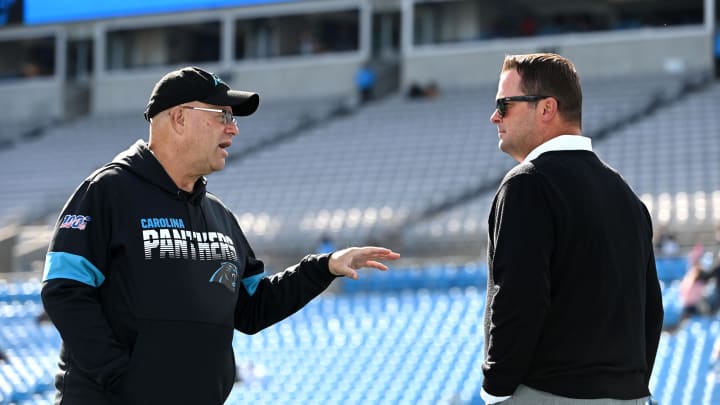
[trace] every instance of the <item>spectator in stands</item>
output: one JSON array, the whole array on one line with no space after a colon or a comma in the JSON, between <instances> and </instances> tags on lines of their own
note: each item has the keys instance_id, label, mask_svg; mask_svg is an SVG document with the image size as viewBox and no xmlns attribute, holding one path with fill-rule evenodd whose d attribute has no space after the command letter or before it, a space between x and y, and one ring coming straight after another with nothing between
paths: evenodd
<instances>
[{"instance_id":1,"label":"spectator in stands","mask_svg":"<svg viewBox=\"0 0 720 405\"><path fill-rule=\"evenodd\" d=\"M41 69L39 65L35 63L31 62L25 62L22 66L22 76L26 78L29 78L41 76Z\"/></svg>"},{"instance_id":2,"label":"spectator in stands","mask_svg":"<svg viewBox=\"0 0 720 405\"><path fill-rule=\"evenodd\" d=\"M690 265L687 270L680 283L678 291L678 299L680 303L680 313L677 322L671 323L666 329L668 332L673 333L682 327L689 318L701 315L709 315L717 310L718 302L718 298L715 287L708 290L708 285L717 281L716 272L720 270L714 267L712 252L705 252L703 245L697 244L689 254L689 261Z\"/></svg>"},{"instance_id":3,"label":"spectator in stands","mask_svg":"<svg viewBox=\"0 0 720 405\"><path fill-rule=\"evenodd\" d=\"M419 99L434 98L440 94L438 85L436 81L432 80L425 86L415 81L411 82L410 86L408 87L407 96L410 99Z\"/></svg>"},{"instance_id":4,"label":"spectator in stands","mask_svg":"<svg viewBox=\"0 0 720 405\"><path fill-rule=\"evenodd\" d=\"M591 140L581 135L582 91L577 73L571 61L556 54L507 55L501 70L495 110L491 117L498 130L499 148L520 163L506 174L497 191L489 218L489 269L485 318L485 354L481 395L488 405L500 402L504 405L549 403L558 404L641 404L650 397L648 386L661 333L663 310L653 251L652 223L647 209L622 178L592 151Z\"/></svg>"},{"instance_id":5,"label":"spectator in stands","mask_svg":"<svg viewBox=\"0 0 720 405\"><path fill-rule=\"evenodd\" d=\"M326 253L331 253L337 250L332 238L329 234L323 234L320 241L318 245L315 253L323 254Z\"/></svg>"},{"instance_id":6,"label":"spectator in stands","mask_svg":"<svg viewBox=\"0 0 720 405\"><path fill-rule=\"evenodd\" d=\"M704 271L700 264L696 263L689 268L687 273L680 282L679 291L681 306L681 313L678 325L691 316L705 314L708 312L705 296L706 279L703 275Z\"/></svg>"},{"instance_id":7,"label":"spectator in stands","mask_svg":"<svg viewBox=\"0 0 720 405\"><path fill-rule=\"evenodd\" d=\"M426 85L425 90L424 94L425 98L432 98L437 97L440 93L439 87L436 81L432 80Z\"/></svg>"},{"instance_id":8,"label":"spectator in stands","mask_svg":"<svg viewBox=\"0 0 720 405\"><path fill-rule=\"evenodd\" d=\"M706 300L708 307L708 313L713 314L720 310L720 251L718 251L714 258L711 252L704 256L706 259L702 264L705 271L702 274L702 278L707 282L706 289Z\"/></svg>"},{"instance_id":9,"label":"spectator in stands","mask_svg":"<svg viewBox=\"0 0 720 405\"><path fill-rule=\"evenodd\" d=\"M365 103L371 101L373 98L373 94L376 82L376 74L372 67L366 63L361 66L356 74L355 80L361 103Z\"/></svg>"},{"instance_id":10,"label":"spectator in stands","mask_svg":"<svg viewBox=\"0 0 720 405\"><path fill-rule=\"evenodd\" d=\"M688 262L691 266L700 264L700 263L705 251L705 246L701 243L696 243L693 247L688 253L687 258Z\"/></svg>"},{"instance_id":11,"label":"spectator in stands","mask_svg":"<svg viewBox=\"0 0 720 405\"><path fill-rule=\"evenodd\" d=\"M657 247L663 257L676 257L679 253L679 245L676 239L675 234L671 232L667 232L663 231L658 239Z\"/></svg>"},{"instance_id":12,"label":"spectator in stands","mask_svg":"<svg viewBox=\"0 0 720 405\"><path fill-rule=\"evenodd\" d=\"M420 83L413 81L408 88L407 97L411 99L423 98L424 96L424 89Z\"/></svg>"},{"instance_id":13,"label":"spectator in stands","mask_svg":"<svg viewBox=\"0 0 720 405\"><path fill-rule=\"evenodd\" d=\"M63 338L57 387L57 404L221 404L228 397L236 376L232 343L234 329L251 335L287 317L325 290L336 277L359 278L356 270L365 267L387 270L381 260L396 260L400 255L381 247L353 247L322 255L308 255L298 264L271 277L264 275L264 264L257 259L231 211L215 195L206 192L206 175L224 168L228 150L238 130L234 116L248 116L256 110L260 98L254 93L232 90L219 77L202 69L191 67L168 73L155 85L144 114L149 123L149 142L139 141L88 177L73 193L62 212L47 254L42 291L43 306Z\"/></svg>"}]
</instances>

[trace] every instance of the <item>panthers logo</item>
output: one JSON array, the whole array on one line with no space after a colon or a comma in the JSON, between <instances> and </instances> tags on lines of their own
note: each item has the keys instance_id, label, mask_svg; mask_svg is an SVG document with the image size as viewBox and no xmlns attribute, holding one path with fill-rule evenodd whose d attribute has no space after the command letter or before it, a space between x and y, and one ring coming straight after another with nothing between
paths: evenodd
<instances>
[{"instance_id":1,"label":"panthers logo","mask_svg":"<svg viewBox=\"0 0 720 405\"><path fill-rule=\"evenodd\" d=\"M230 291L235 292L237 284L238 274L237 268L234 263L228 262L223 262L220 267L214 272L209 281L210 282L217 282L227 287Z\"/></svg>"}]
</instances>

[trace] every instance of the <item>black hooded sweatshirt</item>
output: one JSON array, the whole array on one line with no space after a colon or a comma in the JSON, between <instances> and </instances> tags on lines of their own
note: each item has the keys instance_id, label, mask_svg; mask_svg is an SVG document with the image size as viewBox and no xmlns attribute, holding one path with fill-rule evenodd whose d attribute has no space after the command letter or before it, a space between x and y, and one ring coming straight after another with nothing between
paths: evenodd
<instances>
[{"instance_id":1,"label":"black hooded sweatshirt","mask_svg":"<svg viewBox=\"0 0 720 405\"><path fill-rule=\"evenodd\" d=\"M291 315L328 287L335 277L328 270L329 255L309 255L298 264L270 277L264 275L264 265L255 256L231 211L215 196L205 191L205 178L198 180L192 193L184 192L177 187L143 141L139 141L88 177L77 189L63 208L46 259L42 293L45 309L62 336L56 402L62 404L222 404L229 394L236 378L232 341L234 329L250 335Z\"/></svg>"}]
</instances>

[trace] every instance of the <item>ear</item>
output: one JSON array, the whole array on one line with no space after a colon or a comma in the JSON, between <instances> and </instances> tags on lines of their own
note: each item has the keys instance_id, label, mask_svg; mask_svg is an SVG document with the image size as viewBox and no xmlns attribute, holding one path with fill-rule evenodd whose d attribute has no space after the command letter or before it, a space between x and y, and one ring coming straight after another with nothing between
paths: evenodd
<instances>
[{"instance_id":1,"label":"ear","mask_svg":"<svg viewBox=\"0 0 720 405\"><path fill-rule=\"evenodd\" d=\"M178 133L183 133L186 127L185 118L185 109L178 106L171 108L169 112L169 116L170 124L174 131Z\"/></svg>"},{"instance_id":2,"label":"ear","mask_svg":"<svg viewBox=\"0 0 720 405\"><path fill-rule=\"evenodd\" d=\"M552 121L558 114L558 104L556 99L552 97L547 98L543 99L538 102L538 110L540 113L541 120L546 123Z\"/></svg>"}]
</instances>

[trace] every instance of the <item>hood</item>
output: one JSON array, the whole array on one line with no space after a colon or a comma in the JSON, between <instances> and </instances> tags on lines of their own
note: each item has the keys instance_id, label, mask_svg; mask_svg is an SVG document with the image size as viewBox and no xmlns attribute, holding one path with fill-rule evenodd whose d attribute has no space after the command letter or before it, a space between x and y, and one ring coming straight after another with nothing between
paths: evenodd
<instances>
[{"instance_id":1,"label":"hood","mask_svg":"<svg viewBox=\"0 0 720 405\"><path fill-rule=\"evenodd\" d=\"M144 180L155 185L163 190L179 199L186 200L196 205L204 198L206 191L206 178L202 177L197 181L192 192L187 192L181 189L177 186L151 151L144 140L138 140L131 147L117 155L108 166L122 167L126 169Z\"/></svg>"}]
</instances>

